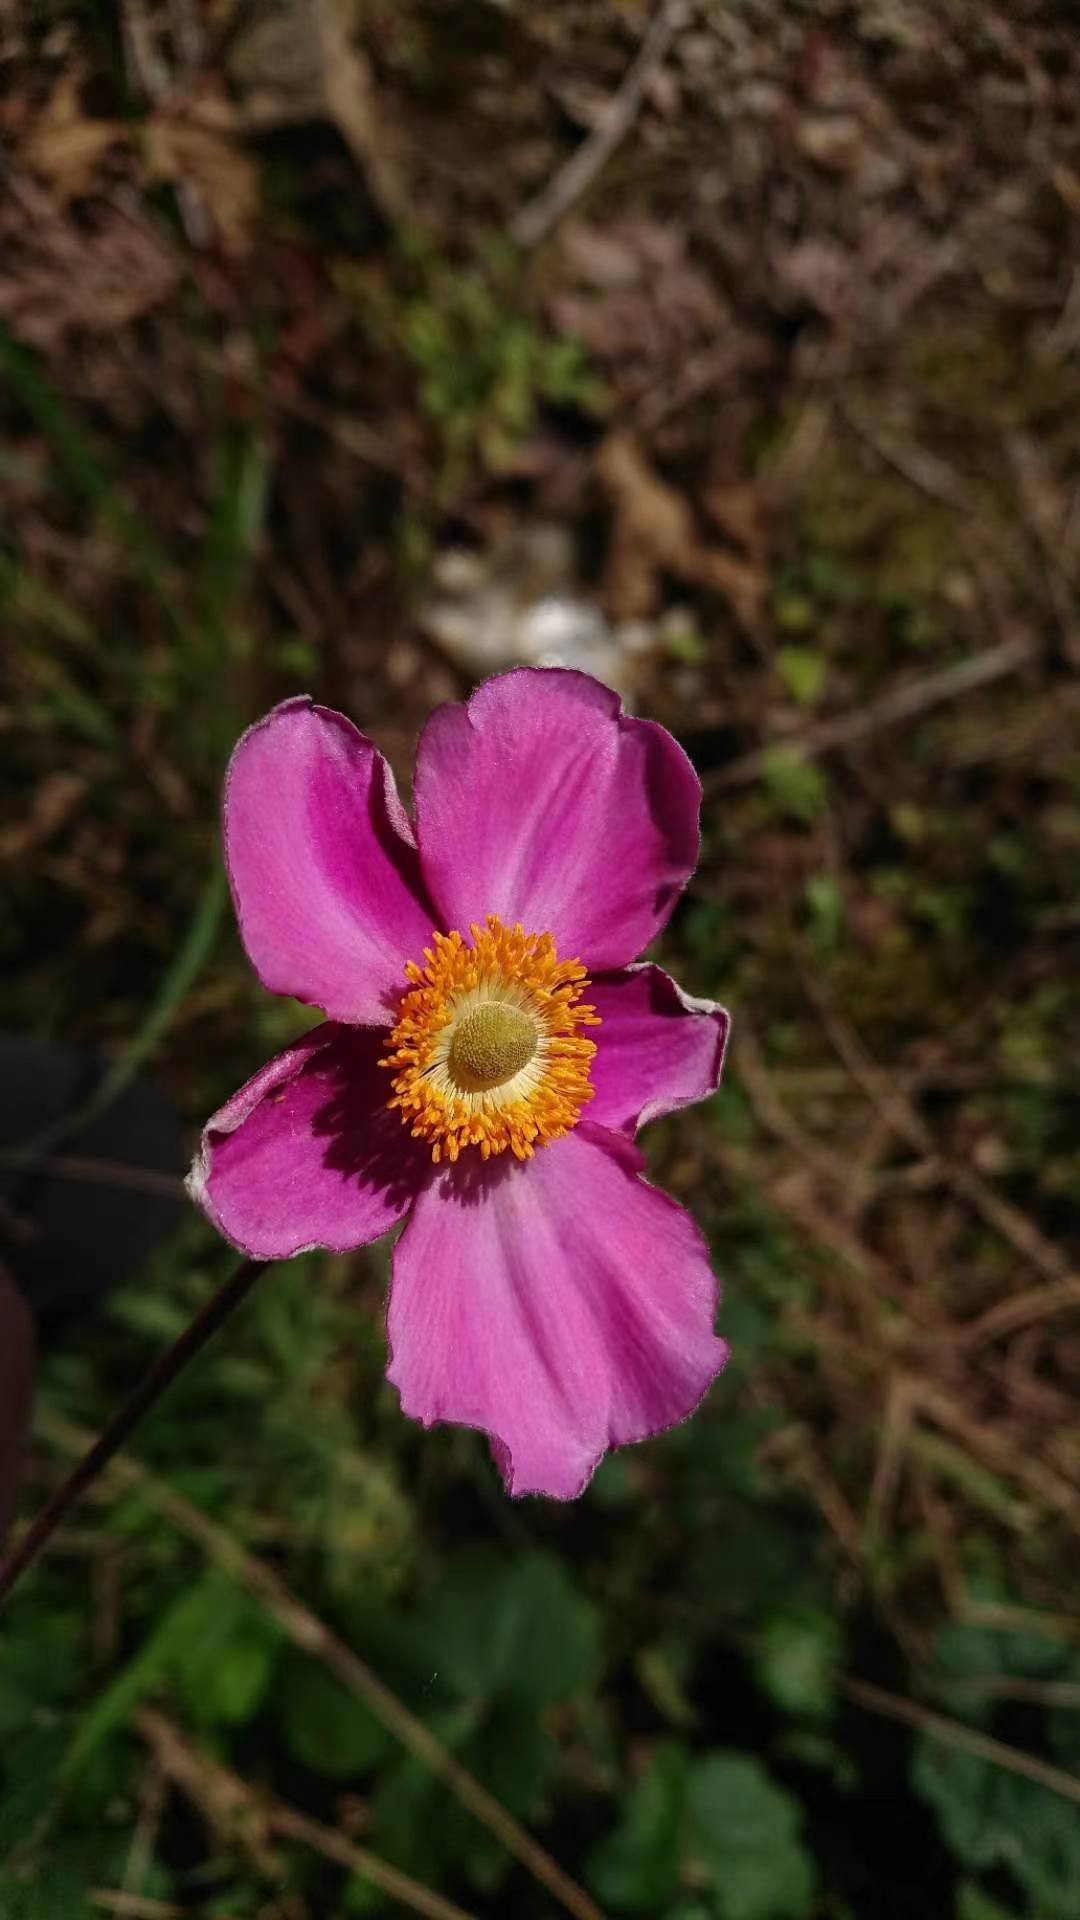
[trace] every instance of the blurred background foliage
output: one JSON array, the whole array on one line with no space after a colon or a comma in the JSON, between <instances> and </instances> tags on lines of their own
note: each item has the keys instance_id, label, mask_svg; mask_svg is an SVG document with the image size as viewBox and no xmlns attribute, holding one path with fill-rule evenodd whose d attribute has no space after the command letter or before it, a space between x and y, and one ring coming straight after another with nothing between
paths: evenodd
<instances>
[{"instance_id":1,"label":"blurred background foliage","mask_svg":"<svg viewBox=\"0 0 1080 1920\"><path fill-rule=\"evenodd\" d=\"M0 227L0 693L5 1027L101 1061L30 1163L25 1115L4 1111L3 1256L66 1223L65 1309L45 1316L27 1513L228 1270L230 1256L178 1199L174 1167L129 1154L171 1228L151 1259L90 1299L78 1282L131 1165L93 1153L90 1131L138 1070L153 1075L192 1138L202 1117L311 1016L261 994L240 953L218 872L217 790L236 733L297 688L343 706L386 747L405 789L422 717L491 667L557 655L601 673L683 739L705 782L704 860L658 952L687 985L732 1007L736 1036L722 1096L650 1131L655 1175L696 1212L714 1245L733 1365L687 1428L609 1460L576 1507L508 1504L476 1435L410 1428L383 1382L386 1250L277 1267L139 1433L5 1611L0 1640L0 1908L5 1920L80 1920L91 1914L297 1920L373 1912L735 1920L1075 1920L1080 1910L1080 1696L1077 1186L1078 685L1080 76L1073 10L1059 0L933 8L916 0L687 0L650 13L628 0L528 9L515 0L43 1L4 13Z\"/></svg>"}]
</instances>

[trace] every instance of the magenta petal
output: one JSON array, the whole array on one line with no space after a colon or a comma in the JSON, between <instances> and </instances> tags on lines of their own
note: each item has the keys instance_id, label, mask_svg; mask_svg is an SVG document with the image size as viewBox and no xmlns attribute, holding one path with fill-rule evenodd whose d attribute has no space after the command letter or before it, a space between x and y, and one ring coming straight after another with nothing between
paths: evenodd
<instances>
[{"instance_id":1,"label":"magenta petal","mask_svg":"<svg viewBox=\"0 0 1080 1920\"><path fill-rule=\"evenodd\" d=\"M222 1234L245 1253L260 1259L284 1258L316 1247L342 1253L377 1239L401 1219L432 1167L386 1104L390 1076L376 1064L386 1036L327 1023L270 1062L208 1121L187 1189Z\"/></svg>"},{"instance_id":2,"label":"magenta petal","mask_svg":"<svg viewBox=\"0 0 1080 1920\"><path fill-rule=\"evenodd\" d=\"M244 735L234 751L226 780L224 810L225 854L242 937L264 987L320 1007L334 1020L385 1025L404 986L403 968L430 941L434 918L425 898L413 838L385 760L346 718L303 697L284 702Z\"/></svg>"},{"instance_id":3,"label":"magenta petal","mask_svg":"<svg viewBox=\"0 0 1080 1920\"><path fill-rule=\"evenodd\" d=\"M589 1122L632 1134L655 1118L709 1097L719 1086L729 1028L729 1015L714 1002L690 997L659 966L644 964L590 982L587 997L600 1016L601 1026L589 1034L598 1047L591 1074L596 1096L586 1112Z\"/></svg>"},{"instance_id":4,"label":"magenta petal","mask_svg":"<svg viewBox=\"0 0 1080 1920\"><path fill-rule=\"evenodd\" d=\"M418 744L415 784L417 831L425 880L448 926L463 930L492 913L531 932L551 932L561 957L582 957L591 968L613 968L634 959L666 920L697 859L700 785L690 763L673 738L658 724L627 717L613 691L584 674L556 669L520 669L487 681L464 706L449 705L434 712Z\"/></svg>"},{"instance_id":5,"label":"magenta petal","mask_svg":"<svg viewBox=\"0 0 1080 1920\"><path fill-rule=\"evenodd\" d=\"M521 1166L508 1155L486 1164L460 1165L424 1190L396 1247L388 1327L393 1355L387 1377L399 1388L403 1410L426 1425L448 1421L488 1432L510 1493L577 1497L608 1447L646 1438L689 1416L725 1362L727 1347L712 1331L718 1292L703 1239L686 1211L641 1178L638 1150L613 1133L583 1125Z\"/></svg>"}]
</instances>

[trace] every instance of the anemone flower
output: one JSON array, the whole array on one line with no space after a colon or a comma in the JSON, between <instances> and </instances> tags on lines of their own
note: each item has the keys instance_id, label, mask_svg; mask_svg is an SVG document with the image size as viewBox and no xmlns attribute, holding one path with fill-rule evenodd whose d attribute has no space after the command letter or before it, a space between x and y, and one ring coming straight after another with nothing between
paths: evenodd
<instances>
[{"instance_id":1,"label":"anemone flower","mask_svg":"<svg viewBox=\"0 0 1080 1920\"><path fill-rule=\"evenodd\" d=\"M319 1007L327 1019L263 1068L208 1121L188 1188L227 1240L257 1259L358 1248L405 1222L393 1252L388 1375L408 1416L484 1430L511 1494L579 1495L607 1448L648 1438L689 1416L727 1358L714 1326L717 1291L704 1241L685 1209L644 1180L635 1134L646 1122L709 1096L719 1082L729 1020L714 1003L690 998L658 966L633 962L666 922L697 861L700 785L684 752L660 725L625 715L612 690L579 672L523 668L485 682L466 703L437 709L418 742L411 824L379 750L343 716L300 697L284 702L243 735L231 759L224 795L224 851L243 942L264 988Z\"/></svg>"}]
</instances>

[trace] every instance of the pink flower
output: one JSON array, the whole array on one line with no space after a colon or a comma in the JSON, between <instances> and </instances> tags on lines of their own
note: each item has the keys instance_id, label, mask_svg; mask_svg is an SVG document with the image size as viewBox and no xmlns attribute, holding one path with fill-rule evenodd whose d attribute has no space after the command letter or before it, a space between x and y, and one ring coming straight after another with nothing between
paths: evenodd
<instances>
[{"instance_id":1,"label":"pink flower","mask_svg":"<svg viewBox=\"0 0 1080 1920\"><path fill-rule=\"evenodd\" d=\"M656 965L630 964L666 922L697 860L700 785L682 750L659 724L627 717L610 689L579 673L524 668L486 682L467 703L436 710L418 743L413 828L381 754L347 719L304 698L288 700L243 735L230 762L224 801L225 852L242 938L265 988L319 1006L328 1020L270 1063L209 1120L188 1189L228 1240L258 1259L360 1247L406 1221L394 1252L388 1375L410 1417L477 1427L489 1434L510 1493L576 1497L608 1448L654 1435L691 1414L726 1360L726 1345L713 1334L717 1291L702 1238L685 1210L645 1181L634 1134L651 1119L704 1098L718 1086L729 1021L721 1008L686 996Z\"/></svg>"}]
</instances>

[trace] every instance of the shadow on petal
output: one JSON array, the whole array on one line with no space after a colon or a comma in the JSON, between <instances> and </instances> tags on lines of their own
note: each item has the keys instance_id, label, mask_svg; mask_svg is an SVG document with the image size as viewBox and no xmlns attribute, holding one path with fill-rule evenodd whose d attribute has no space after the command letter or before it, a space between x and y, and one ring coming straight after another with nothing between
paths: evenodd
<instances>
[{"instance_id":1,"label":"shadow on petal","mask_svg":"<svg viewBox=\"0 0 1080 1920\"><path fill-rule=\"evenodd\" d=\"M391 1092L389 1074L378 1065L387 1038L382 1031L327 1025L272 1063L211 1120L188 1188L228 1239L254 1257L279 1259L317 1246L342 1253L372 1241L397 1224L419 1191L430 1182L433 1170L429 1155L386 1104Z\"/></svg>"}]
</instances>

